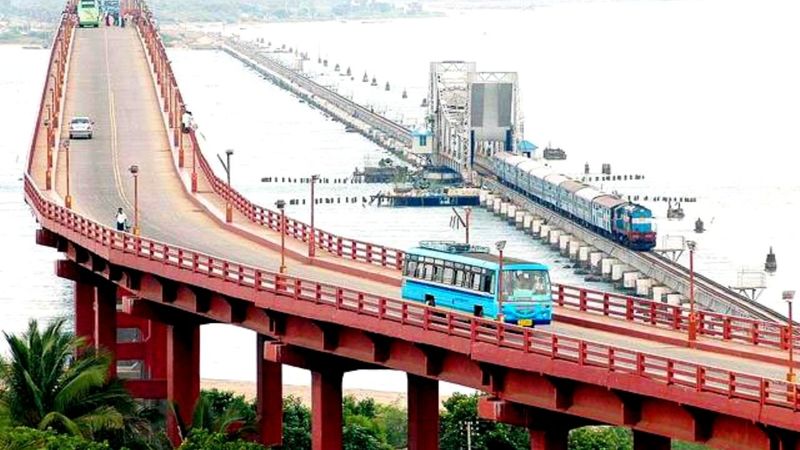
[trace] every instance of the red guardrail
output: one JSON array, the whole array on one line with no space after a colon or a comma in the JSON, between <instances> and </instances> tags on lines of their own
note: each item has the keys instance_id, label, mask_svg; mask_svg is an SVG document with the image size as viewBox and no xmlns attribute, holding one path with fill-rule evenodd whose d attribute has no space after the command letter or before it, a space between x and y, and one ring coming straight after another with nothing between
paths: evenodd
<instances>
[{"instance_id":1,"label":"red guardrail","mask_svg":"<svg viewBox=\"0 0 800 450\"><path fill-rule=\"evenodd\" d=\"M555 303L562 307L628 321L656 326L666 329L681 331L688 331L689 309L681 306L672 305L641 298L557 284L553 288L553 298ZM706 311L697 311L697 329L698 335L711 338L773 348L788 351L790 341L788 324L786 325ZM800 343L795 332L794 347L800 350Z\"/></svg>"},{"instance_id":2,"label":"red guardrail","mask_svg":"<svg viewBox=\"0 0 800 450\"><path fill-rule=\"evenodd\" d=\"M229 261L202 253L117 231L94 222L44 198L27 174L25 180L26 199L33 208L42 226L106 257L113 251L119 251L147 262L155 261L195 274L224 281L239 292L244 287L260 292L267 292L300 302L310 302L322 307L352 312L365 317L415 327L421 331L468 339L471 344L486 343L502 348L572 362L582 366L603 368L616 373L628 373L660 383L687 387L698 391L718 394L730 399L738 399L795 410L800 406L796 384L674 359L565 336L550 332L507 324L400 300L281 274Z\"/></svg>"}]
</instances>

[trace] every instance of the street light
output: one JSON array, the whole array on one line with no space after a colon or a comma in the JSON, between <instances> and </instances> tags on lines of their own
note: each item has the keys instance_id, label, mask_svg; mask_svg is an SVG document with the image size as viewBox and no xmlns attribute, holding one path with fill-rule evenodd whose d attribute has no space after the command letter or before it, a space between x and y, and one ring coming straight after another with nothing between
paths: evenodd
<instances>
[{"instance_id":1,"label":"street light","mask_svg":"<svg viewBox=\"0 0 800 450\"><path fill-rule=\"evenodd\" d=\"M62 145L65 151L66 173L66 195L64 200L66 208L71 209L72 205L72 198L70 188L70 155L69 151L70 145L70 141L64 141Z\"/></svg>"},{"instance_id":2,"label":"street light","mask_svg":"<svg viewBox=\"0 0 800 450\"><path fill-rule=\"evenodd\" d=\"M500 322L504 322L503 305L503 251L506 245L506 241L502 240L496 242L495 245L499 253L498 263L499 265L498 275L497 290L498 311L497 318Z\"/></svg>"},{"instance_id":3,"label":"street light","mask_svg":"<svg viewBox=\"0 0 800 450\"><path fill-rule=\"evenodd\" d=\"M782 298L788 303L788 338L787 336L789 355L788 370L786 380L791 383L796 383L796 374L794 373L793 342L794 342L793 335L793 300L795 292L794 290L788 290L782 292Z\"/></svg>"},{"instance_id":4,"label":"street light","mask_svg":"<svg viewBox=\"0 0 800 450\"><path fill-rule=\"evenodd\" d=\"M320 175L314 174L311 178L311 184L310 193L311 198L310 205L311 208L310 213L310 233L308 243L309 243L308 252L309 257L315 257L315 237L316 239L315 232L315 184L318 179L319 181Z\"/></svg>"},{"instance_id":5,"label":"street light","mask_svg":"<svg viewBox=\"0 0 800 450\"><path fill-rule=\"evenodd\" d=\"M696 242L692 240L687 240L686 243L689 249L690 277L690 287L689 291L690 299L690 310L688 322L688 339L690 343L696 341L697 327L697 319L695 311L694 275L694 253L696 246Z\"/></svg>"},{"instance_id":6,"label":"street light","mask_svg":"<svg viewBox=\"0 0 800 450\"><path fill-rule=\"evenodd\" d=\"M134 183L134 224L132 232L135 236L140 236L139 219L138 192L138 177L139 169L138 165L130 165L129 171L133 175Z\"/></svg>"},{"instance_id":7,"label":"street light","mask_svg":"<svg viewBox=\"0 0 800 450\"><path fill-rule=\"evenodd\" d=\"M230 192L231 188L231 164L230 160L231 156L234 152L233 149L228 149L225 151L226 157L226 161L224 161L219 154L217 156L221 164L226 171L227 181L227 185ZM229 196L226 200L226 222L231 224L232 220L232 204L230 203Z\"/></svg>"},{"instance_id":8,"label":"street light","mask_svg":"<svg viewBox=\"0 0 800 450\"><path fill-rule=\"evenodd\" d=\"M276 206L280 211L280 223L281 245L281 263L279 269L280 273L285 273L286 269L285 262L285 241L286 227L285 210L284 210L286 203L284 200L279 200L276 202Z\"/></svg>"}]
</instances>

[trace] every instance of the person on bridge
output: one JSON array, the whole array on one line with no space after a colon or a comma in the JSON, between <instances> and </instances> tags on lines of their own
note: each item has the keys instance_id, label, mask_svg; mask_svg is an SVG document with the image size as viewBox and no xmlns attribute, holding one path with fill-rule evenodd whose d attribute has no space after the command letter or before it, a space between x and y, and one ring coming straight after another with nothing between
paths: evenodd
<instances>
[{"instance_id":1,"label":"person on bridge","mask_svg":"<svg viewBox=\"0 0 800 450\"><path fill-rule=\"evenodd\" d=\"M118 211L116 215L116 229L119 231L127 231L128 227L127 225L128 219L122 208L118 208Z\"/></svg>"},{"instance_id":2,"label":"person on bridge","mask_svg":"<svg viewBox=\"0 0 800 450\"><path fill-rule=\"evenodd\" d=\"M189 131L192 127L193 123L193 118L192 113L184 108L183 114L182 117L182 132L185 133L189 133Z\"/></svg>"}]
</instances>

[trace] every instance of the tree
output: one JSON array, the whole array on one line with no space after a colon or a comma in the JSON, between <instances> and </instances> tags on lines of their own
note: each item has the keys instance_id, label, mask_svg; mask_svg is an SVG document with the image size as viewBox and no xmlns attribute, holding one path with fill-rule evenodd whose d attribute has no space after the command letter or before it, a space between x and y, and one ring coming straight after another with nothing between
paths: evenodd
<instances>
[{"instance_id":1,"label":"tree","mask_svg":"<svg viewBox=\"0 0 800 450\"><path fill-rule=\"evenodd\" d=\"M242 395L236 395L231 392L225 392L214 389L210 391L201 391L198 401L193 412L192 426L186 427L179 422L183 435L188 435L194 430L205 430L215 434L221 434L231 439L236 439L254 433L256 421L255 405L251 402L247 402Z\"/></svg>"},{"instance_id":2,"label":"tree","mask_svg":"<svg viewBox=\"0 0 800 450\"><path fill-rule=\"evenodd\" d=\"M299 398L292 396L288 396L283 399L283 444L282 448L286 450L311 450L311 418L309 409L303 405Z\"/></svg>"},{"instance_id":3,"label":"tree","mask_svg":"<svg viewBox=\"0 0 800 450\"><path fill-rule=\"evenodd\" d=\"M26 450L30 449L45 450L111 450L111 447L105 442L93 442L79 436L60 435L51 430L44 431L23 427L0 429L0 448L7 450Z\"/></svg>"},{"instance_id":4,"label":"tree","mask_svg":"<svg viewBox=\"0 0 800 450\"><path fill-rule=\"evenodd\" d=\"M233 440L227 435L223 433L217 433L202 429L194 429L182 443L178 450L266 450L262 445L240 439Z\"/></svg>"},{"instance_id":5,"label":"tree","mask_svg":"<svg viewBox=\"0 0 800 450\"><path fill-rule=\"evenodd\" d=\"M460 450L467 447L467 423L471 424L470 428L472 448L476 450L500 449L519 450L530 448L530 438L526 429L482 420L477 417L477 410L478 394L469 395L457 393L446 400L443 405L445 409L440 418L440 450Z\"/></svg>"},{"instance_id":6,"label":"tree","mask_svg":"<svg viewBox=\"0 0 800 450\"><path fill-rule=\"evenodd\" d=\"M57 320L40 332L37 321L31 320L26 331L20 337L3 333L11 351L10 360L0 363L0 384L6 387L0 394L0 423L42 429L52 428L54 431L92 439L96 436L123 436L126 432L141 433L148 425L140 420L140 409L119 380L108 377L111 358L107 353L86 348L84 339L73 336L63 331L64 320Z\"/></svg>"}]
</instances>

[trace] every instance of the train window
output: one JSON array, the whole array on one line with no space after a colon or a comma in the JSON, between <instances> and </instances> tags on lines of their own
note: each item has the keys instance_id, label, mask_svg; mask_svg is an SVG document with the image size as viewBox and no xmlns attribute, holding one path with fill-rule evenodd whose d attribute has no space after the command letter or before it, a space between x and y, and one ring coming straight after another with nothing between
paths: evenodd
<instances>
[{"instance_id":1,"label":"train window","mask_svg":"<svg viewBox=\"0 0 800 450\"><path fill-rule=\"evenodd\" d=\"M427 264L427 262L424 266L424 279L429 281L432 280L434 271L434 266L431 264Z\"/></svg>"},{"instance_id":2,"label":"train window","mask_svg":"<svg viewBox=\"0 0 800 450\"><path fill-rule=\"evenodd\" d=\"M443 279L443 283L450 285L454 284L453 283L454 275L454 269L450 267L446 267L444 268Z\"/></svg>"}]
</instances>

